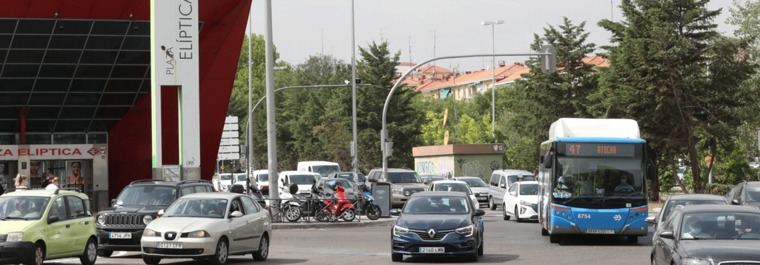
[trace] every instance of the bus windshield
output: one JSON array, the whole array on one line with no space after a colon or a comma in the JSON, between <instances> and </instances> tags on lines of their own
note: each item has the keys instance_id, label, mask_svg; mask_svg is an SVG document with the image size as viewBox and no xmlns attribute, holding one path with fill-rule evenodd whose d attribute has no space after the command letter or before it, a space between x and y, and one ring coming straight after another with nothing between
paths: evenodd
<instances>
[{"instance_id":1,"label":"bus windshield","mask_svg":"<svg viewBox=\"0 0 760 265\"><path fill-rule=\"evenodd\" d=\"M566 201L578 199L610 198L635 199L645 198L643 168L642 158L601 158L559 157L558 159L559 164L554 178L552 195L555 200Z\"/></svg>"}]
</instances>

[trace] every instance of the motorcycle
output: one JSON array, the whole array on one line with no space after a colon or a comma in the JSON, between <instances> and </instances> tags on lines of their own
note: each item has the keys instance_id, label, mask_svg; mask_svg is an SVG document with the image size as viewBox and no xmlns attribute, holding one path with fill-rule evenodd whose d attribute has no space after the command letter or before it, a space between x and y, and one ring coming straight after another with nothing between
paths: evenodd
<instances>
[{"instance_id":1,"label":"motorcycle","mask_svg":"<svg viewBox=\"0 0 760 265\"><path fill-rule=\"evenodd\" d=\"M364 189L360 194L359 199L356 203L358 209L360 213L366 215L368 219L373 220L378 220L381 214L381 209L379 205L374 204L374 199L370 192Z\"/></svg>"},{"instance_id":2,"label":"motorcycle","mask_svg":"<svg viewBox=\"0 0 760 265\"><path fill-rule=\"evenodd\" d=\"M356 211L354 205L350 203L343 204L339 209L338 204L332 196L332 194L325 194L322 199L322 203L323 207L317 212L315 217L318 221L323 222L333 222L342 219L347 222L353 221L356 217Z\"/></svg>"}]
</instances>

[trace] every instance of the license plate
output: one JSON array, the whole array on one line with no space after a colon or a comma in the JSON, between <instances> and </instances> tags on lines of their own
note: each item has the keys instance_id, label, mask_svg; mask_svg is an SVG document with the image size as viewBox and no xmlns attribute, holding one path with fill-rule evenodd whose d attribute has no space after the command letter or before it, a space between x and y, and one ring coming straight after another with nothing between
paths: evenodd
<instances>
[{"instance_id":1,"label":"license plate","mask_svg":"<svg viewBox=\"0 0 760 265\"><path fill-rule=\"evenodd\" d=\"M586 233L591 234L615 234L615 232L614 230L600 229L590 229L586 230Z\"/></svg>"},{"instance_id":2,"label":"license plate","mask_svg":"<svg viewBox=\"0 0 760 265\"><path fill-rule=\"evenodd\" d=\"M156 245L157 248L172 249L182 249L183 247L182 243L178 242L157 242Z\"/></svg>"},{"instance_id":3,"label":"license plate","mask_svg":"<svg viewBox=\"0 0 760 265\"><path fill-rule=\"evenodd\" d=\"M420 247L419 250L420 253L432 254L439 253L443 253L445 252L445 248L443 247Z\"/></svg>"},{"instance_id":4,"label":"license plate","mask_svg":"<svg viewBox=\"0 0 760 265\"><path fill-rule=\"evenodd\" d=\"M132 234L130 233L125 233L113 232L109 234L109 238L112 239L130 239L132 238Z\"/></svg>"}]
</instances>

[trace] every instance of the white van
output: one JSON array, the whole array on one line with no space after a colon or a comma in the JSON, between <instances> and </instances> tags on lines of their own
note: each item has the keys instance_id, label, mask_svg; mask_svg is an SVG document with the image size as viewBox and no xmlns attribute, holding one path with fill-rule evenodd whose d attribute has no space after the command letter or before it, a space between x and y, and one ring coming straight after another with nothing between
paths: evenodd
<instances>
[{"instance_id":1,"label":"white van","mask_svg":"<svg viewBox=\"0 0 760 265\"><path fill-rule=\"evenodd\" d=\"M497 206L502 205L504 196L506 192L511 186L514 183L520 181L535 181L536 179L533 173L524 170L506 169L501 170L495 170L492 174L489 183L491 197L489 200L489 209L495 210Z\"/></svg>"},{"instance_id":2,"label":"white van","mask_svg":"<svg viewBox=\"0 0 760 265\"><path fill-rule=\"evenodd\" d=\"M310 194L315 183L320 179L320 175L316 173L309 172L303 171L284 171L279 173L279 193L280 199L289 199L293 197L290 193L289 188L291 184L296 184L298 188L297 194Z\"/></svg>"},{"instance_id":3,"label":"white van","mask_svg":"<svg viewBox=\"0 0 760 265\"><path fill-rule=\"evenodd\" d=\"M255 181L256 188L261 191L262 194L267 195L269 194L269 186L268 169L262 169L260 170L254 170L252 175L251 177L252 181Z\"/></svg>"},{"instance_id":4,"label":"white van","mask_svg":"<svg viewBox=\"0 0 760 265\"><path fill-rule=\"evenodd\" d=\"M342 172L338 163L326 161L302 161L297 163L297 171L302 171L318 173L322 177L328 177L331 173Z\"/></svg>"}]
</instances>

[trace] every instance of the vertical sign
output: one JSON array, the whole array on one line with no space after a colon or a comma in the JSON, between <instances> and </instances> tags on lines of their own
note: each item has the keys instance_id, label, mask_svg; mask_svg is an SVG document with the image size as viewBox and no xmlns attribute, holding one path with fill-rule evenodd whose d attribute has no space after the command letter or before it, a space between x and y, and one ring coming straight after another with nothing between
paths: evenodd
<instances>
[{"instance_id":1,"label":"vertical sign","mask_svg":"<svg viewBox=\"0 0 760 265\"><path fill-rule=\"evenodd\" d=\"M198 0L151 0L151 86L152 162L155 174L163 167L161 149L162 145L161 136L161 86L177 86L179 93L178 103L179 131L179 160L187 179L196 179L200 177L200 146L199 123L199 59Z\"/></svg>"}]
</instances>

